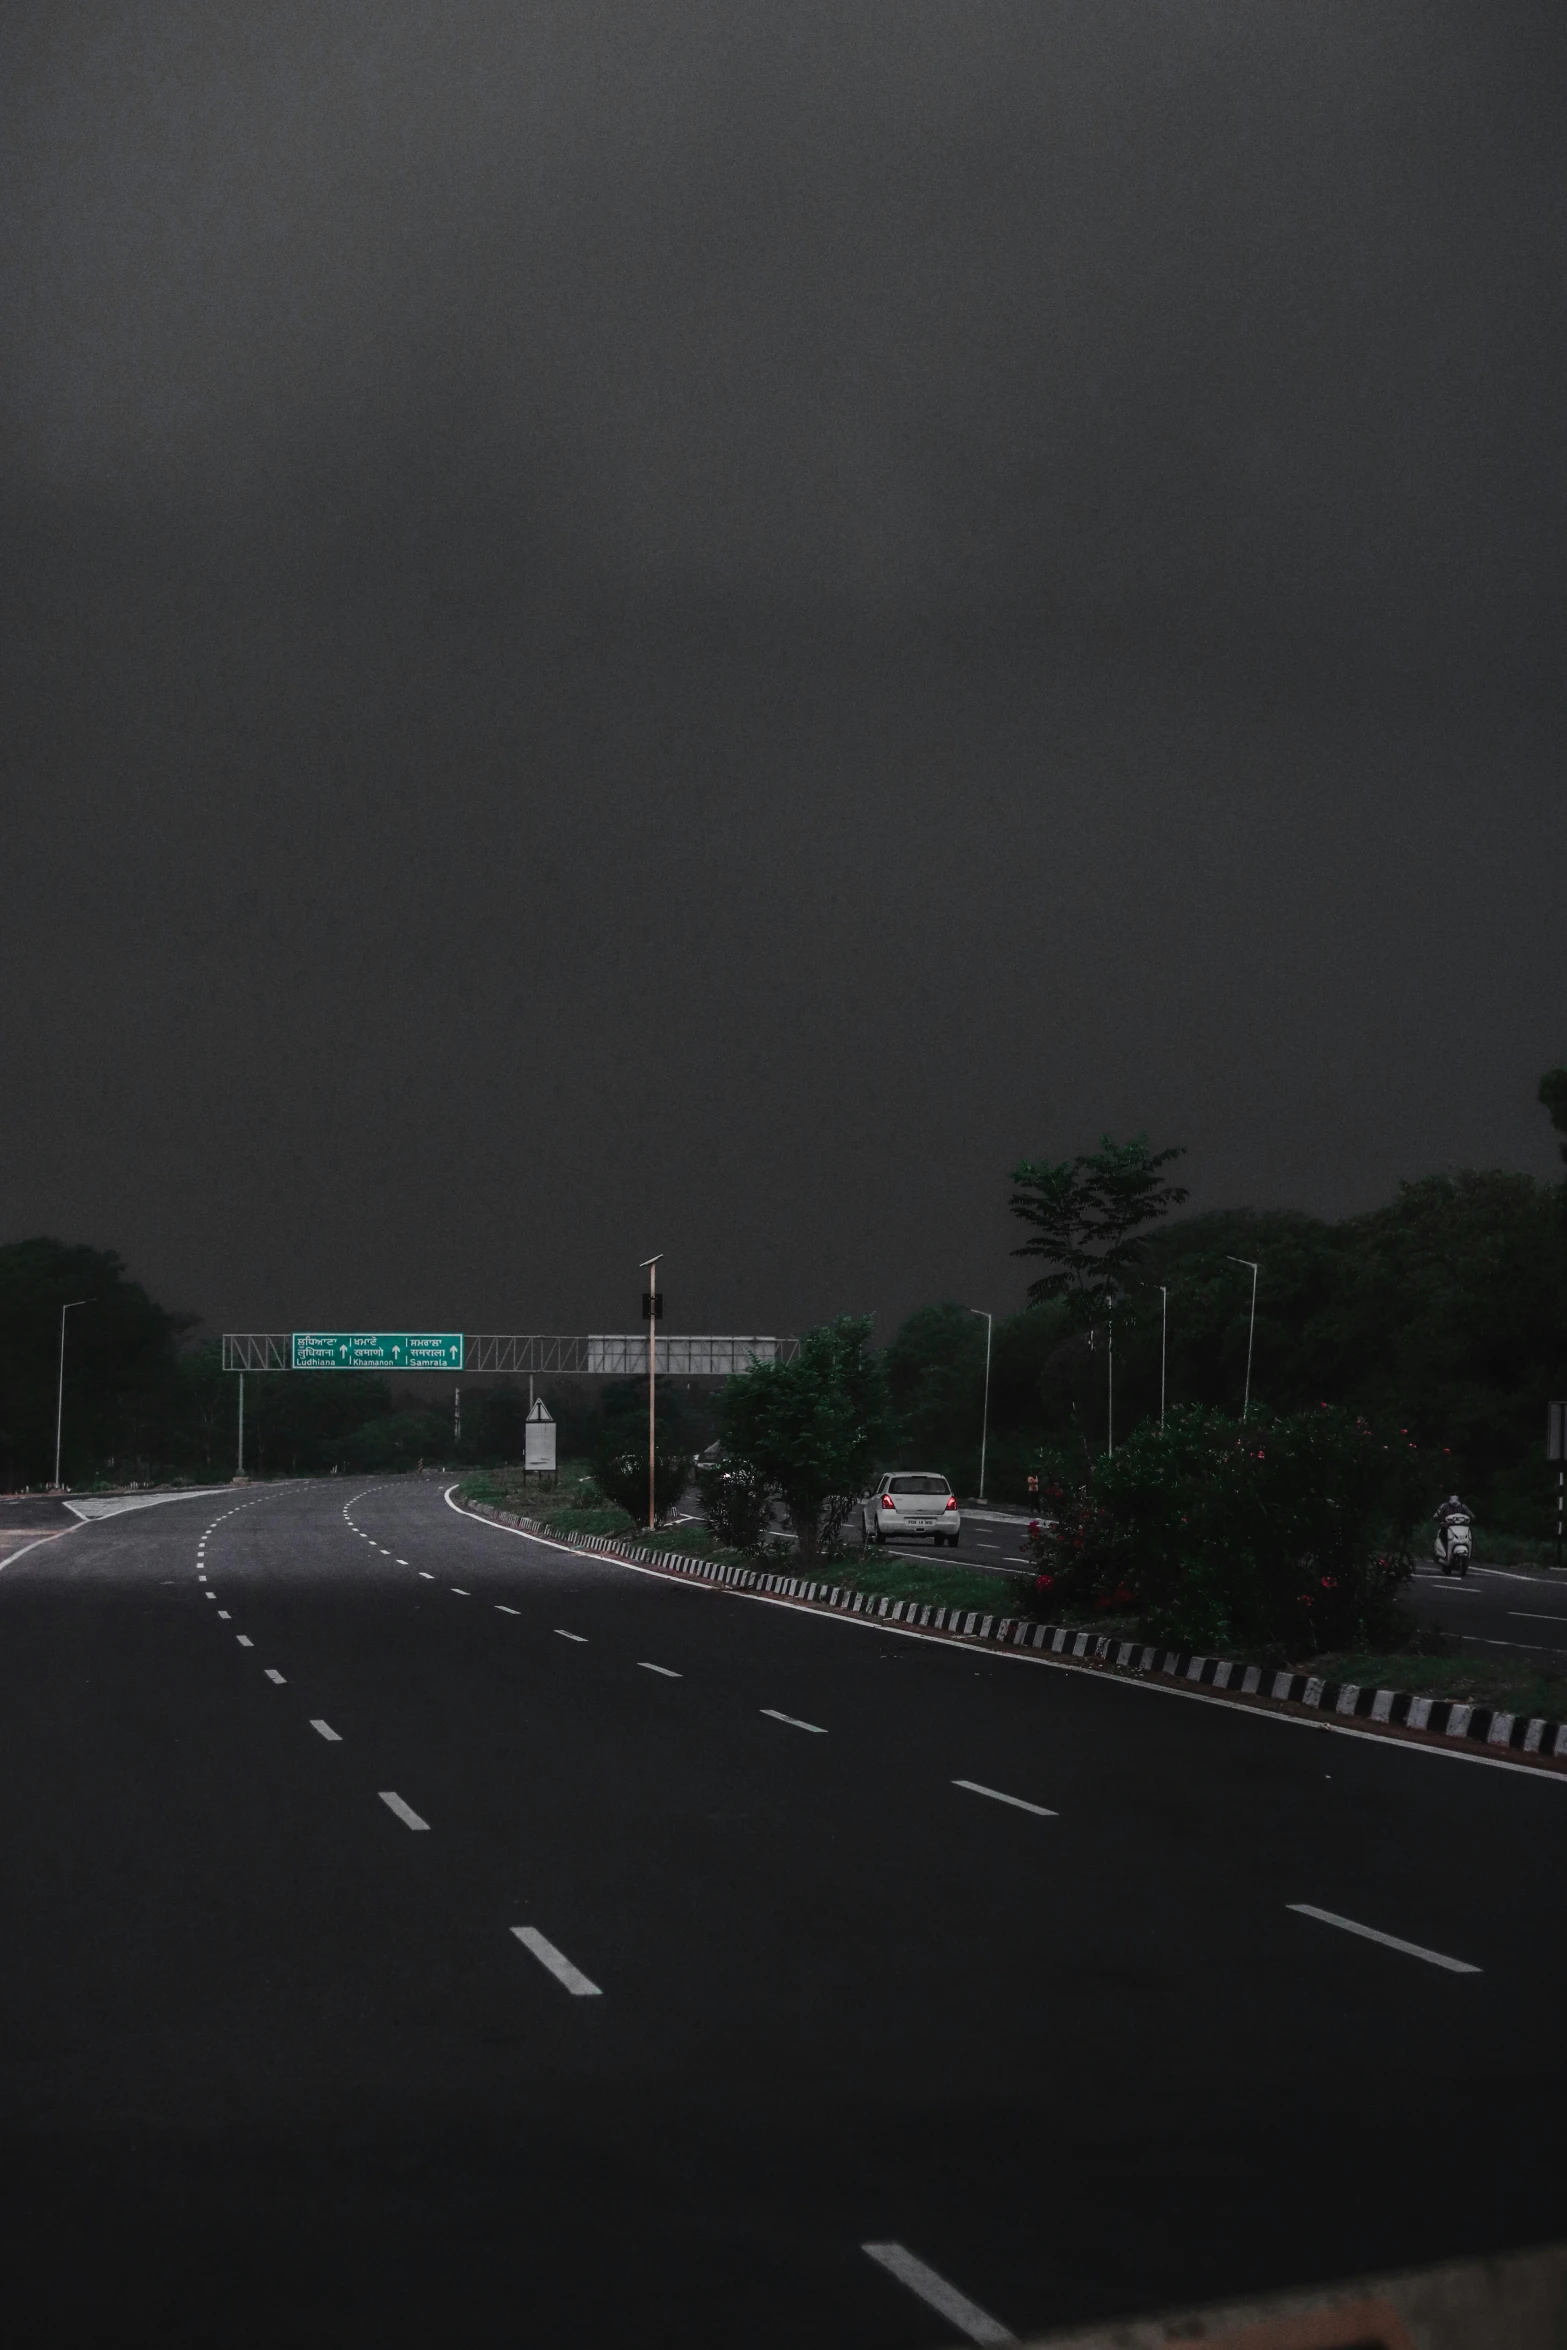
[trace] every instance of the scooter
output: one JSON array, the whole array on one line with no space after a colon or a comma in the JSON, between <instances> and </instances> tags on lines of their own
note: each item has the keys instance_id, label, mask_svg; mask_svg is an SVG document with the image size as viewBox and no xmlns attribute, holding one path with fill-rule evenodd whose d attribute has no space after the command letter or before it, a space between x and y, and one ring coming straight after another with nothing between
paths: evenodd
<instances>
[{"instance_id":1,"label":"scooter","mask_svg":"<svg viewBox=\"0 0 1567 2350\"><path fill-rule=\"evenodd\" d=\"M1455 1573L1462 1577L1467 1575L1472 1554L1472 1527L1469 1518L1454 1516L1437 1527L1434 1549L1435 1562L1443 1575Z\"/></svg>"}]
</instances>

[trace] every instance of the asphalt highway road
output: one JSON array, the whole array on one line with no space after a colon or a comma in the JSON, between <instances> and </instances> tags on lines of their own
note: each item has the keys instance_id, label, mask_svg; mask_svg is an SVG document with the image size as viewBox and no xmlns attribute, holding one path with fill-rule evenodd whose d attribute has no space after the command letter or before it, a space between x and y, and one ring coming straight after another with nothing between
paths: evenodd
<instances>
[{"instance_id":1,"label":"asphalt highway road","mask_svg":"<svg viewBox=\"0 0 1567 2350\"><path fill-rule=\"evenodd\" d=\"M1506 1662L1511 1652L1515 1660L1557 1667L1549 1652L1567 1650L1567 1575L1541 1570L1471 1567L1466 1576L1445 1576L1432 1567L1419 1566L1412 1582L1412 1597L1417 1613L1455 1637L1476 1654Z\"/></svg>"},{"instance_id":2,"label":"asphalt highway road","mask_svg":"<svg viewBox=\"0 0 1567 2350\"><path fill-rule=\"evenodd\" d=\"M0 1574L0 2242L8 2338L19 2343L847 2345L911 2349L1542 2240L1562 2233L1567 1782L1305 1727L637 1573L459 1517L431 1481L247 1489L106 1520L15 1556Z\"/></svg>"}]
</instances>

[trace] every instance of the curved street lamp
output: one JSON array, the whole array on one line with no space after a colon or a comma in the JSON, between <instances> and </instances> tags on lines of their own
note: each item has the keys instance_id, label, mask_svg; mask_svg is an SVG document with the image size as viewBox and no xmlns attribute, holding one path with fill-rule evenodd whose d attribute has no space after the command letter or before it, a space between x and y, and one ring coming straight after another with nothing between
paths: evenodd
<instances>
[{"instance_id":1,"label":"curved street lamp","mask_svg":"<svg viewBox=\"0 0 1567 2350\"><path fill-rule=\"evenodd\" d=\"M1248 1268L1252 1275L1248 1345L1242 1418L1244 1423L1249 1413L1249 1395L1253 1353L1258 1272L1258 1266L1255 1261L1242 1259L1236 1256L1228 1256L1227 1260Z\"/></svg>"},{"instance_id":2,"label":"curved street lamp","mask_svg":"<svg viewBox=\"0 0 1567 2350\"><path fill-rule=\"evenodd\" d=\"M61 1309L58 1366L56 1443L54 1469L54 1489L58 1491L61 1485L61 1470L63 1415L63 1378L66 1325L66 1314L85 1305L90 1301L78 1300L63 1304Z\"/></svg>"},{"instance_id":3,"label":"curved street lamp","mask_svg":"<svg viewBox=\"0 0 1567 2350\"><path fill-rule=\"evenodd\" d=\"M649 1288L644 1297L644 1310L648 1323L648 1530L653 1531L656 1525L655 1459L656 1449L656 1362L657 1324L661 1308L658 1293L658 1269L661 1259L661 1253L641 1262L642 1268L649 1273Z\"/></svg>"},{"instance_id":4,"label":"curved street lamp","mask_svg":"<svg viewBox=\"0 0 1567 2350\"><path fill-rule=\"evenodd\" d=\"M988 1434L988 1395L990 1375L993 1317L987 1310L970 1308L971 1314L984 1318L987 1324L982 1421L982 1438L978 1498L981 1503L985 1502L986 1465Z\"/></svg>"}]
</instances>

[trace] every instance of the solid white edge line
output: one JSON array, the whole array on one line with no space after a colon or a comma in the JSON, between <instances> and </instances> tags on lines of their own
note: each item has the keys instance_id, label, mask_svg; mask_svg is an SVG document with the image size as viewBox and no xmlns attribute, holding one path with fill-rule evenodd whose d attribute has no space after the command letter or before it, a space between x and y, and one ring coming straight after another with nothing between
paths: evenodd
<instances>
[{"instance_id":1,"label":"solid white edge line","mask_svg":"<svg viewBox=\"0 0 1567 2350\"><path fill-rule=\"evenodd\" d=\"M325 1741L336 1743L342 1742L340 1735L323 1719L313 1718L310 1725Z\"/></svg>"},{"instance_id":2,"label":"solid white edge line","mask_svg":"<svg viewBox=\"0 0 1567 2350\"><path fill-rule=\"evenodd\" d=\"M1374 1745L1384 1752L1495 1769L1538 1782L1552 1782L1567 1788L1567 1775L1500 1757L1424 1740L1388 1737L1335 1720L1309 1719L1235 1701L1151 1676L1134 1678L1036 1650L1005 1647L986 1642L963 1647L961 1653L1093 1680L1097 1686L1207 1706L1247 1719L1314 1734L1338 1735ZM577 1559L656 1579L667 1586L708 1598L731 1597L789 1612L816 1622L909 1639L952 1651L956 1643L945 1633L869 1615L830 1609L775 1593L741 1590L595 1552L587 1552L529 1531L474 1517L451 1500L455 1483L442 1494L447 1506L470 1522L498 1534L560 1550Z\"/></svg>"},{"instance_id":3,"label":"solid white edge line","mask_svg":"<svg viewBox=\"0 0 1567 2350\"><path fill-rule=\"evenodd\" d=\"M963 2295L956 2287L899 2243L863 2243L863 2252L915 2295L957 2327L969 2340L982 2345L998 2345L1014 2342L1017 2338L1002 2324Z\"/></svg>"},{"instance_id":4,"label":"solid white edge line","mask_svg":"<svg viewBox=\"0 0 1567 2350\"><path fill-rule=\"evenodd\" d=\"M1480 1975L1481 1968L1309 1904L1286 1903L1287 1910L1305 1916L1457 1974Z\"/></svg>"},{"instance_id":5,"label":"solid white edge line","mask_svg":"<svg viewBox=\"0 0 1567 2350\"><path fill-rule=\"evenodd\" d=\"M567 1959L563 1953L534 1927L512 1927L511 1932L550 1973L572 1994L579 1997L602 1996L601 1989Z\"/></svg>"},{"instance_id":6,"label":"solid white edge line","mask_svg":"<svg viewBox=\"0 0 1567 2350\"><path fill-rule=\"evenodd\" d=\"M787 1726L792 1726L811 1734L824 1735L829 1734L823 1726L815 1725L796 1717L792 1717L776 1709L763 1707L759 1710L764 1717L772 1719Z\"/></svg>"},{"instance_id":7,"label":"solid white edge line","mask_svg":"<svg viewBox=\"0 0 1567 2350\"><path fill-rule=\"evenodd\" d=\"M418 1831L428 1831L429 1824L418 1815L399 1795L392 1791L378 1791L382 1802L409 1828Z\"/></svg>"},{"instance_id":8,"label":"solid white edge line","mask_svg":"<svg viewBox=\"0 0 1567 2350\"><path fill-rule=\"evenodd\" d=\"M92 1521L77 1519L71 1525L60 1528L54 1533L41 1535L35 1540L23 1545L0 1561L0 1572L35 1549L79 1531Z\"/></svg>"},{"instance_id":9,"label":"solid white edge line","mask_svg":"<svg viewBox=\"0 0 1567 2350\"><path fill-rule=\"evenodd\" d=\"M1055 1811L965 1778L958 1778L953 1781L954 1786L973 1792L979 1795L1042 1817L1052 1818L1060 1816Z\"/></svg>"}]
</instances>

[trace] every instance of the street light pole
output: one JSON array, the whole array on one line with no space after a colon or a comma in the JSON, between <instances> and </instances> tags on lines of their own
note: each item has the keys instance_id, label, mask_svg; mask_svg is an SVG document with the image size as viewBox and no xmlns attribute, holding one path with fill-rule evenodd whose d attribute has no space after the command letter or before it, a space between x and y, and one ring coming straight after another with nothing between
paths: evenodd
<instances>
[{"instance_id":1,"label":"street light pole","mask_svg":"<svg viewBox=\"0 0 1567 2350\"><path fill-rule=\"evenodd\" d=\"M89 1302L80 1300L63 1304L61 1310L58 1360L56 1441L54 1471L54 1486L57 1491L61 1485L61 1470L63 1415L63 1377L65 1346L66 1320L67 1313Z\"/></svg>"},{"instance_id":2,"label":"street light pole","mask_svg":"<svg viewBox=\"0 0 1567 2350\"><path fill-rule=\"evenodd\" d=\"M1113 1320L1114 1302L1113 1297L1109 1300L1108 1323L1107 1372L1107 1457L1113 1457L1113 1372L1114 1368L1113 1347L1114 1324Z\"/></svg>"},{"instance_id":3,"label":"street light pole","mask_svg":"<svg viewBox=\"0 0 1567 2350\"><path fill-rule=\"evenodd\" d=\"M1249 1393L1252 1367L1258 1273L1258 1264L1254 1261L1230 1255L1227 1259L1251 1270L1252 1278L1247 1358L1242 1418L1244 1423L1249 1413Z\"/></svg>"},{"instance_id":4,"label":"street light pole","mask_svg":"<svg viewBox=\"0 0 1567 2350\"><path fill-rule=\"evenodd\" d=\"M1167 1309L1168 1291L1166 1286L1161 1285L1161 1380L1160 1427L1162 1432L1165 1422L1167 1371Z\"/></svg>"},{"instance_id":5,"label":"street light pole","mask_svg":"<svg viewBox=\"0 0 1567 2350\"><path fill-rule=\"evenodd\" d=\"M986 1467L988 1436L988 1395L990 1374L993 1316L983 1309L969 1309L972 1314L983 1317L987 1324L984 1383L984 1398L982 1412L982 1439L978 1498L982 1504L985 1500Z\"/></svg>"},{"instance_id":6,"label":"street light pole","mask_svg":"<svg viewBox=\"0 0 1567 2350\"><path fill-rule=\"evenodd\" d=\"M656 1445L656 1354L658 1307L657 1270L662 1257L656 1255L643 1262L643 1269L649 1272L649 1290L645 1303L648 1325L648 1530L653 1531L656 1525L655 1459Z\"/></svg>"},{"instance_id":7,"label":"street light pole","mask_svg":"<svg viewBox=\"0 0 1567 2350\"><path fill-rule=\"evenodd\" d=\"M238 1423L236 1483L244 1479L244 1373L242 1369L239 1373L238 1400Z\"/></svg>"}]
</instances>

